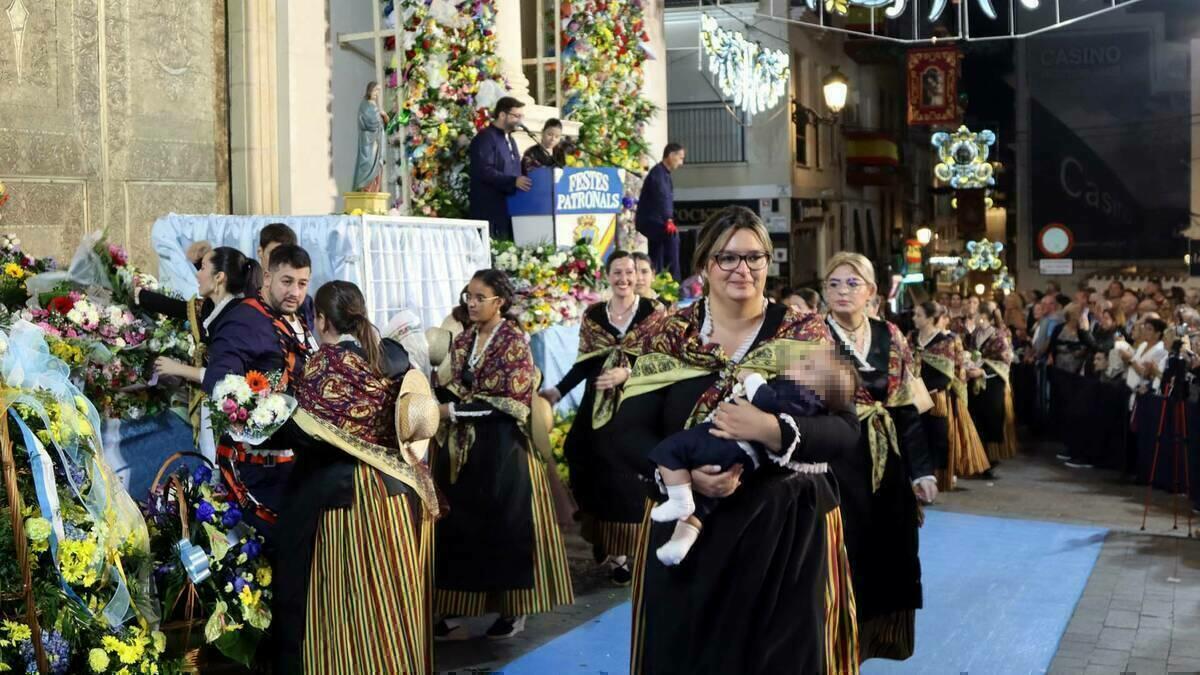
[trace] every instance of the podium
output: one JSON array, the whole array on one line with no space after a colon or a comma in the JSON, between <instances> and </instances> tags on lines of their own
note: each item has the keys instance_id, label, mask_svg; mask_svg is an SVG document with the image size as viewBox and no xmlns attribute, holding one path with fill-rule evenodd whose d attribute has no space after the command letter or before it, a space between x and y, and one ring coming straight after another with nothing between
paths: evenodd
<instances>
[{"instance_id":1,"label":"podium","mask_svg":"<svg viewBox=\"0 0 1200 675\"><path fill-rule=\"evenodd\" d=\"M588 239L603 258L615 247L618 215L622 210L624 170L608 167L582 167L554 168L542 167L529 172L533 187L527 192L518 191L508 198L508 205L513 224L514 241L518 246L551 243L561 247L572 245L580 239Z\"/></svg>"}]
</instances>

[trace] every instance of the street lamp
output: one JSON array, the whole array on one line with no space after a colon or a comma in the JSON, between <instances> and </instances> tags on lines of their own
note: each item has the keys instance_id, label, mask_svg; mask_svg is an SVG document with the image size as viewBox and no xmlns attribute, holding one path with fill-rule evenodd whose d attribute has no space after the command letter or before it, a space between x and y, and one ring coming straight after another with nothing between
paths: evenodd
<instances>
[{"instance_id":1,"label":"street lamp","mask_svg":"<svg viewBox=\"0 0 1200 675\"><path fill-rule=\"evenodd\" d=\"M822 80L823 94L825 103L831 114L827 116L823 116L815 110L806 106L797 99L793 99L793 120L797 125L803 122L814 125L824 124L830 126L837 126L839 113L844 109L847 100L849 79L838 70L837 66L833 66L832 71Z\"/></svg>"},{"instance_id":2,"label":"street lamp","mask_svg":"<svg viewBox=\"0 0 1200 675\"><path fill-rule=\"evenodd\" d=\"M916 230L915 235L917 240L922 246L926 246L932 241L933 233L929 227L921 227Z\"/></svg>"},{"instance_id":3,"label":"street lamp","mask_svg":"<svg viewBox=\"0 0 1200 675\"><path fill-rule=\"evenodd\" d=\"M838 70L837 66L833 66L831 71L822 81L824 99L827 106L835 117L844 108L847 99L849 79Z\"/></svg>"}]
</instances>

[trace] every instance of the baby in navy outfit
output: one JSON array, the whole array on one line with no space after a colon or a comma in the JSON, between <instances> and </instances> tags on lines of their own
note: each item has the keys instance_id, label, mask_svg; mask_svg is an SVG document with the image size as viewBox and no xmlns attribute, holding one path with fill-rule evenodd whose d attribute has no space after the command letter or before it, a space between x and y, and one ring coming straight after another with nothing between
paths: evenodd
<instances>
[{"instance_id":1,"label":"baby in navy outfit","mask_svg":"<svg viewBox=\"0 0 1200 675\"><path fill-rule=\"evenodd\" d=\"M651 518L658 522L678 521L672 539L657 550L657 556L664 565L673 566L681 562L697 539L702 523L718 504L720 499L693 494L690 482L690 470L704 466L718 466L724 471L739 463L747 474L758 469L765 460L787 467L790 462L770 453L761 444L720 438L709 433L715 426L710 420L669 436L657 445L650 454L650 459L656 463L668 496L667 501L651 509ZM764 412L796 418L813 416L831 409L853 409L853 398L857 383L857 374L852 365L830 354L807 359L793 373L795 380L782 376L768 382L758 373L739 373L744 397ZM818 370L819 364L829 364L827 368ZM735 389L735 396L743 393Z\"/></svg>"}]
</instances>

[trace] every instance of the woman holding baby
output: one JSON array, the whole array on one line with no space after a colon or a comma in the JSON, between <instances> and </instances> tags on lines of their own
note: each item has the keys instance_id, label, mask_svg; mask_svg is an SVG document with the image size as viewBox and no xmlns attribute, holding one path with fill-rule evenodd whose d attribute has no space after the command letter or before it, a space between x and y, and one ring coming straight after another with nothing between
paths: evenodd
<instances>
[{"instance_id":1,"label":"woman holding baby","mask_svg":"<svg viewBox=\"0 0 1200 675\"><path fill-rule=\"evenodd\" d=\"M918 502L932 503L938 496L933 459L913 396L912 379L918 374L913 357L899 329L893 323L868 317L868 302L877 292L873 263L858 253L840 252L828 262L824 284L825 299L830 309L826 322L847 355L854 360L863 381L855 401L862 428L857 448L830 459L839 486L847 546L852 571L862 660L876 657L902 660L911 657L915 638L915 612L922 604L921 572L918 557L918 530L921 518Z\"/></svg>"},{"instance_id":2,"label":"woman holding baby","mask_svg":"<svg viewBox=\"0 0 1200 675\"><path fill-rule=\"evenodd\" d=\"M702 536L693 522L651 522L648 508L635 567L632 660L634 673L709 673L848 672L857 670L856 634L836 489L826 463L856 447L859 425L854 412L824 409L810 417L766 413L733 392L748 371L767 379L823 380L813 369L834 370L830 333L819 317L767 302L763 295L772 248L770 238L758 217L743 207L727 207L710 218L700 233L694 264L705 285L704 298L688 307L656 314L636 329L632 370L617 373L624 381L621 404L610 424L624 432L621 452L630 466L643 475L657 502L665 496L655 483L650 453L667 437L704 421L711 422L714 437L748 443L763 454L762 465L743 476L743 466L703 466L691 471L690 490L721 503L703 519ZM688 527L698 530L688 553L678 564L665 564L654 552Z\"/></svg>"}]
</instances>

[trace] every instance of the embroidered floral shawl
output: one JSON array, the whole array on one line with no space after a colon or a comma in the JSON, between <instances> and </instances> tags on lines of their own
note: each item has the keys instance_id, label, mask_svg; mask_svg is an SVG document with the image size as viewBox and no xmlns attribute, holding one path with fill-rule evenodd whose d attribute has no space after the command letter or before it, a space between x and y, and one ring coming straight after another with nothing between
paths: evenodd
<instances>
[{"instance_id":1,"label":"embroidered floral shawl","mask_svg":"<svg viewBox=\"0 0 1200 675\"><path fill-rule=\"evenodd\" d=\"M685 308L669 310L652 316L632 331L631 350L637 358L630 378L624 386L623 396L625 400L669 386L677 382L716 373L720 376L699 398L687 422L688 427L703 421L720 402L729 396L737 380L736 375L739 370L753 370L771 378L781 371L781 356L797 357L818 344L830 344L831 336L820 316L814 313L801 314L789 307L773 337L762 341L738 363L733 363L717 343L705 344L700 335L702 302Z\"/></svg>"},{"instance_id":2,"label":"embroidered floral shawl","mask_svg":"<svg viewBox=\"0 0 1200 675\"><path fill-rule=\"evenodd\" d=\"M400 453L394 423L394 410L401 385L400 381L375 374L362 356L347 347L339 345L323 345L306 363L301 377L294 388L298 406L294 419L300 428L310 435L325 441L413 488L435 517L440 512L431 475L427 467L409 465Z\"/></svg>"},{"instance_id":3,"label":"embroidered floral shawl","mask_svg":"<svg viewBox=\"0 0 1200 675\"><path fill-rule=\"evenodd\" d=\"M526 335L513 321L505 320L495 330L494 336L469 376L470 384L465 381L464 374L470 368L469 360L478 329L474 326L469 327L454 339L450 352L452 378L446 388L463 403L484 402L514 419L526 443L530 438L530 415L535 385L535 370ZM443 427L438 436L440 446L449 448L451 482L455 482L459 471L465 464L475 436L474 424L468 420L456 420Z\"/></svg>"},{"instance_id":4,"label":"embroidered floral shawl","mask_svg":"<svg viewBox=\"0 0 1200 675\"><path fill-rule=\"evenodd\" d=\"M604 360L601 372L617 368L628 368L630 361L629 356L635 352L635 330L637 326L636 317L641 310L643 302L654 302L640 298L634 309L634 321L622 339L617 337L592 317L592 313L598 305L593 305L584 315L584 319L581 325L579 349L576 363L603 356ZM609 422L616 409L618 398L616 388L595 392L592 413L592 429L599 429ZM654 311L661 311L659 303ZM649 315L642 322L649 320Z\"/></svg>"},{"instance_id":5,"label":"embroidered floral shawl","mask_svg":"<svg viewBox=\"0 0 1200 675\"><path fill-rule=\"evenodd\" d=\"M984 362L988 365L1008 384L1009 380L1010 365L1014 357L1011 341L1007 327L998 327L993 335L980 346L980 352Z\"/></svg>"},{"instance_id":6,"label":"embroidered floral shawl","mask_svg":"<svg viewBox=\"0 0 1200 675\"><path fill-rule=\"evenodd\" d=\"M912 341L915 357L947 377L950 381L950 386L960 399L965 401L967 392L965 376L966 354L960 338L956 335L951 333L943 337L938 337L931 341L929 345L922 347L916 335Z\"/></svg>"},{"instance_id":7,"label":"embroidered floral shawl","mask_svg":"<svg viewBox=\"0 0 1200 675\"><path fill-rule=\"evenodd\" d=\"M887 408L911 405L913 401L911 389L912 380L916 375L914 358L900 329L890 322L885 322L890 336L887 379L887 401L876 401L864 383L859 389L856 396L858 417L864 425L864 431L868 434L869 446L872 458L872 490L877 490L884 474L889 453L901 457L898 435L893 419Z\"/></svg>"}]
</instances>

